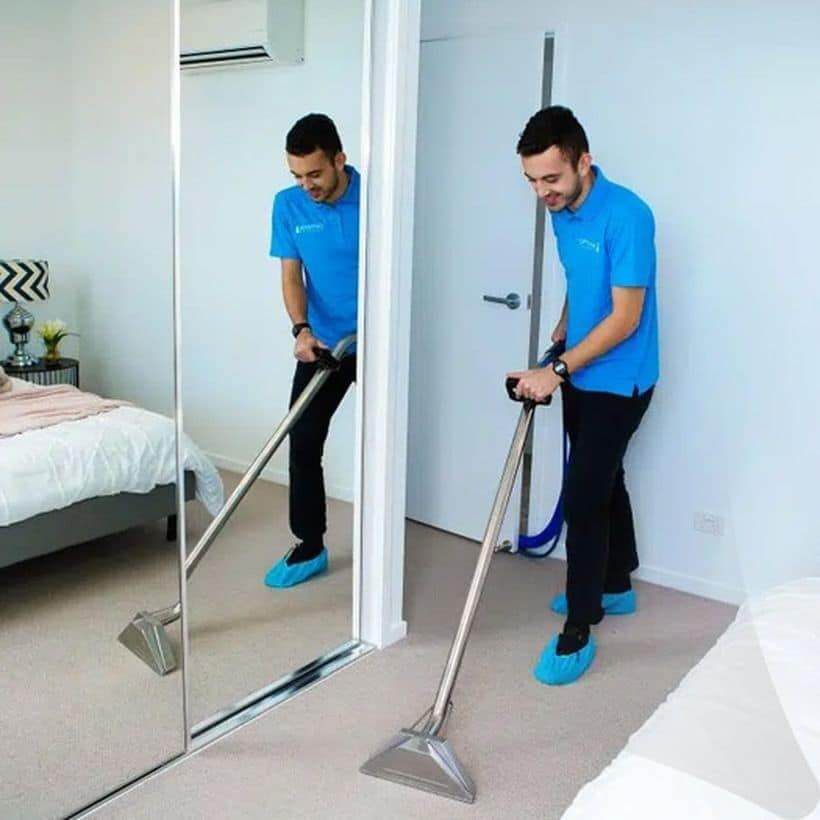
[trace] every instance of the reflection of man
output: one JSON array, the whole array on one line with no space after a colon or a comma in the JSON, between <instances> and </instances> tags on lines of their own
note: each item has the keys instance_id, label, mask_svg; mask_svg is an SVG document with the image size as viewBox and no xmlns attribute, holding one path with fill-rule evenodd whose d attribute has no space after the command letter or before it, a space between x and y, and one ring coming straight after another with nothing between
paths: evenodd
<instances>
[{"instance_id":1,"label":"reflection of man","mask_svg":"<svg viewBox=\"0 0 820 820\"><path fill-rule=\"evenodd\" d=\"M659 372L653 215L648 206L630 191L609 181L592 162L585 132L570 110L557 106L540 111L530 119L517 145L526 178L550 212L560 258L567 277L567 297L552 341L566 340L566 352L551 366L518 374L520 395L540 400L562 387L564 422L571 443L570 462L564 488L564 508L567 525L567 593L553 600L552 610L568 616L563 631L545 647L535 671L536 678L547 684L569 683L581 676L592 663L596 648L589 627L600 622L605 614L628 614L636 608L629 575L639 566L631 508L624 480L623 459L629 442L649 405Z\"/></svg>"},{"instance_id":2,"label":"reflection of man","mask_svg":"<svg viewBox=\"0 0 820 820\"><path fill-rule=\"evenodd\" d=\"M286 137L287 164L297 184L275 195L270 256L281 258L283 299L292 323L297 363L292 388L291 405L317 371L315 347L332 347L344 337L356 331L359 237L359 173L348 165L336 127L329 117L313 113L297 121ZM266 574L265 583L272 587L292 587L327 569L328 556L323 540L326 529L326 504L322 464L323 450L331 418L355 378L356 364L355 355L344 356L340 370L333 372L290 432L290 527L299 543Z\"/></svg>"}]
</instances>

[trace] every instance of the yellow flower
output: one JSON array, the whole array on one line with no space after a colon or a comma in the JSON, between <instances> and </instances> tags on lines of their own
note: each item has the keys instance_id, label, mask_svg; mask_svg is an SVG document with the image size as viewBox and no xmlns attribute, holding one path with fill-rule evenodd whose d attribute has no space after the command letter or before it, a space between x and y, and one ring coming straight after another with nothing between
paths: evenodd
<instances>
[{"instance_id":1,"label":"yellow flower","mask_svg":"<svg viewBox=\"0 0 820 820\"><path fill-rule=\"evenodd\" d=\"M36 331L46 343L58 342L63 338L68 335L66 323L60 319L45 321L37 327Z\"/></svg>"}]
</instances>

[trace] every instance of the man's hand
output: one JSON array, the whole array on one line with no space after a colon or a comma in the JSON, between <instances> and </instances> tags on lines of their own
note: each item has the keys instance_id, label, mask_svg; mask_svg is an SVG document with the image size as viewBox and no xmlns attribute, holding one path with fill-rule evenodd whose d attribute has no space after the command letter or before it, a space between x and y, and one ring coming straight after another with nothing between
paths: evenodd
<instances>
[{"instance_id":1,"label":"man's hand","mask_svg":"<svg viewBox=\"0 0 820 820\"><path fill-rule=\"evenodd\" d=\"M507 378L518 378L518 383L515 391L518 398L529 399L538 402L544 401L547 397L552 395L563 381L549 366L544 368L509 373Z\"/></svg>"},{"instance_id":2,"label":"man's hand","mask_svg":"<svg viewBox=\"0 0 820 820\"><path fill-rule=\"evenodd\" d=\"M304 328L298 335L295 342L294 355L297 360L303 362L308 363L315 362L317 358L314 349L315 347L326 348L326 346L313 336L309 328Z\"/></svg>"}]
</instances>

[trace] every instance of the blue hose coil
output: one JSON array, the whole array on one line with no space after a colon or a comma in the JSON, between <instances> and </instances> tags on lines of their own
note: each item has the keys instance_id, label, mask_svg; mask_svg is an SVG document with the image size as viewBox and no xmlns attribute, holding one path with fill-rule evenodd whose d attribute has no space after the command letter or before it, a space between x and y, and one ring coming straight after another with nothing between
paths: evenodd
<instances>
[{"instance_id":1,"label":"blue hose coil","mask_svg":"<svg viewBox=\"0 0 820 820\"><path fill-rule=\"evenodd\" d=\"M519 535L517 547L519 552L529 557L543 558L549 556L557 546L563 531L564 522L563 507L563 488L560 493L553 513L543 530L533 536ZM569 440L565 429L562 433L562 489L565 482L569 460ZM543 367L564 352L564 347L563 343L557 343L547 351L538 363L538 367Z\"/></svg>"}]
</instances>

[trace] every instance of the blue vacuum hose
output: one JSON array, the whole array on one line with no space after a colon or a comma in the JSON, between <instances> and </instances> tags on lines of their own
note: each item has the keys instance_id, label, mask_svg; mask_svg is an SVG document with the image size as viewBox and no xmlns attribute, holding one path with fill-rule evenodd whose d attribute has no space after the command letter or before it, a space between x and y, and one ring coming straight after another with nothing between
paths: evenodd
<instances>
[{"instance_id":1,"label":"blue vacuum hose","mask_svg":"<svg viewBox=\"0 0 820 820\"><path fill-rule=\"evenodd\" d=\"M559 494L555 508L548 522L542 531L534 535L520 535L518 541L518 551L526 556L543 558L549 556L555 549L560 539L563 529L564 522L563 509L563 489ZM562 355L565 350L565 342L558 342L548 349L537 365L543 368L556 358ZM569 440L565 430L562 430L562 489L567 470L569 454Z\"/></svg>"}]
</instances>

